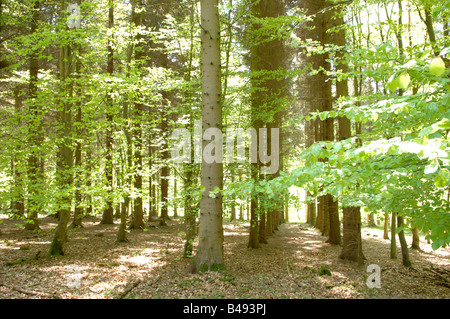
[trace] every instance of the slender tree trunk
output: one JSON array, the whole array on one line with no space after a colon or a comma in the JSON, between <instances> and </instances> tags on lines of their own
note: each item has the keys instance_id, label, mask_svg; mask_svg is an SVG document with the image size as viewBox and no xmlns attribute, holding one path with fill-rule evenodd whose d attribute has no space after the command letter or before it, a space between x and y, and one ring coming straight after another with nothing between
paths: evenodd
<instances>
[{"instance_id":1,"label":"slender tree trunk","mask_svg":"<svg viewBox=\"0 0 450 319\"><path fill-rule=\"evenodd\" d=\"M72 142L71 131L71 109L73 84L70 77L71 77L72 52L70 46L63 46L60 50L60 68L61 92L63 108L61 112L60 119L61 141L59 146L61 159L57 162L62 166L57 167L57 179L59 183L62 194L60 198L59 216L58 224L55 230L54 236L50 248L49 256L57 256L64 255L64 244L67 240L67 226L70 218L72 202L70 188L73 182L72 167L72 153L71 146ZM65 4L63 1L63 7L65 10Z\"/></svg>"},{"instance_id":2,"label":"slender tree trunk","mask_svg":"<svg viewBox=\"0 0 450 319\"><path fill-rule=\"evenodd\" d=\"M184 172L185 178L183 188L184 186L184 221L186 233L183 257L192 257L193 246L195 238L197 226L198 206L194 203L193 194L193 186L197 177L194 173L196 164L192 163L195 155L193 140L190 140L191 146L190 162L184 164ZM192 95L194 89L191 82L193 63L193 55L195 43L194 42L194 25L195 3L191 1L190 14L190 47L188 64L186 72L186 82L189 83L189 89L186 96L186 101L188 105L189 113L189 121L188 128L191 135L194 134L194 124L193 101Z\"/></svg>"},{"instance_id":3,"label":"slender tree trunk","mask_svg":"<svg viewBox=\"0 0 450 319\"><path fill-rule=\"evenodd\" d=\"M258 194L255 189L256 184L259 182L260 176L260 167L259 156L257 156L256 160L252 161L250 165L250 177L253 184L250 197L249 214L250 224L248 248L260 248L260 224L260 216L262 213L259 203ZM257 92L258 82L255 75L251 75L251 79L253 91L251 95L251 115L250 113L252 127L256 132L256 136L252 136L250 143L251 144L250 148L256 144L254 148L259 155L259 147L260 129L262 126L262 122L260 119L260 92ZM261 69L259 63L258 57L259 49L257 45L252 45L250 52L250 68L253 73ZM259 14L258 10L255 7L254 3L252 9L254 13ZM255 28L256 26L251 25L251 28Z\"/></svg>"},{"instance_id":4,"label":"slender tree trunk","mask_svg":"<svg viewBox=\"0 0 450 319\"><path fill-rule=\"evenodd\" d=\"M194 241L196 233L196 219L198 215L198 209L194 202L192 195L193 175L193 164L189 163L190 164L185 164L185 175L186 177L184 185L185 198L184 199L184 219L186 234L183 256L186 257L191 257L192 255Z\"/></svg>"},{"instance_id":5,"label":"slender tree trunk","mask_svg":"<svg viewBox=\"0 0 450 319\"><path fill-rule=\"evenodd\" d=\"M13 173L14 179L13 189L14 195L11 205L12 211L14 216L21 217L25 217L25 202L23 184L23 175L22 162L18 159L20 158L18 154L21 154L23 147L19 144L16 148L16 152L15 152L11 161L11 168ZM20 94L20 86L17 86L14 90L15 108L15 112L19 118L22 111L22 98ZM23 125L20 121L16 124L20 127Z\"/></svg>"},{"instance_id":6,"label":"slender tree trunk","mask_svg":"<svg viewBox=\"0 0 450 319\"><path fill-rule=\"evenodd\" d=\"M113 165L112 161L113 145L113 131L112 131L114 122L113 109L113 100L111 96L112 92L108 92L106 100L107 100L107 107L106 116L107 120L106 137L105 171L108 193L106 201L106 207L103 212L101 224L114 224L112 193L113 191ZM114 50L112 40L108 39L107 54L107 72L111 78L114 72ZM108 16L108 27L111 31L114 25L114 0L108 0L109 13Z\"/></svg>"},{"instance_id":7,"label":"slender tree trunk","mask_svg":"<svg viewBox=\"0 0 450 319\"><path fill-rule=\"evenodd\" d=\"M389 213L384 213L384 228L383 239L387 239L388 241L389 237Z\"/></svg>"},{"instance_id":8,"label":"slender tree trunk","mask_svg":"<svg viewBox=\"0 0 450 319\"><path fill-rule=\"evenodd\" d=\"M284 220L285 222L289 222L289 198L290 196L288 192L285 196L284 215Z\"/></svg>"},{"instance_id":9,"label":"slender tree trunk","mask_svg":"<svg viewBox=\"0 0 450 319\"><path fill-rule=\"evenodd\" d=\"M88 145L88 147L86 153L86 164L87 166L85 179L86 181L86 186L89 190L92 185L92 179L91 175L92 171L92 154L91 145ZM93 202L91 192L90 194L90 190L87 196L87 201L89 204L87 208L86 213L87 216L92 215L93 211Z\"/></svg>"},{"instance_id":10,"label":"slender tree trunk","mask_svg":"<svg viewBox=\"0 0 450 319\"><path fill-rule=\"evenodd\" d=\"M437 47L436 46L436 39L435 32L433 26L433 21L431 13L427 8L425 11L425 23L430 42L433 47L433 51L435 56L437 56L439 55L439 51Z\"/></svg>"},{"instance_id":11,"label":"slender tree trunk","mask_svg":"<svg viewBox=\"0 0 450 319\"><path fill-rule=\"evenodd\" d=\"M223 164L215 162L208 163L203 155L201 171L201 184L204 188L200 204L200 221L198 251L194 259L193 271L219 270L224 269L223 244L222 201L221 191L213 196L209 194L216 189L223 190ZM201 20L202 30L201 34L202 84L202 125L204 132L210 128L222 130L221 79L220 34L218 0L201 0ZM203 137L202 150L211 142ZM217 147L221 147L221 143L216 143Z\"/></svg>"},{"instance_id":12,"label":"slender tree trunk","mask_svg":"<svg viewBox=\"0 0 450 319\"><path fill-rule=\"evenodd\" d=\"M76 125L76 133L77 139L75 153L75 176L76 180L75 197L75 205L74 218L71 225L72 228L78 228L83 227L82 222L83 215L82 200L82 194L81 190L82 186L82 122L82 103L81 99L82 93L81 84L79 81L76 85L76 95L77 99L76 106L76 115L75 119ZM78 56L76 59L75 70L76 68L76 79L80 80L81 76L81 46L78 49Z\"/></svg>"},{"instance_id":13,"label":"slender tree trunk","mask_svg":"<svg viewBox=\"0 0 450 319\"><path fill-rule=\"evenodd\" d=\"M409 267L411 266L411 262L410 260L409 253L404 233L403 229L401 229L398 233L400 243L401 247L402 257L402 261L404 266ZM397 219L398 227L403 227L404 225L403 216L399 215L398 214Z\"/></svg>"},{"instance_id":14,"label":"slender tree trunk","mask_svg":"<svg viewBox=\"0 0 450 319\"><path fill-rule=\"evenodd\" d=\"M239 220L244 220L244 206L242 202L241 202L239 206Z\"/></svg>"},{"instance_id":15,"label":"slender tree trunk","mask_svg":"<svg viewBox=\"0 0 450 319\"><path fill-rule=\"evenodd\" d=\"M263 244L267 244L266 233L266 223L269 223L269 218L266 219L267 212L264 210L263 209L259 215L259 229L258 233L259 237L259 243Z\"/></svg>"},{"instance_id":16,"label":"slender tree trunk","mask_svg":"<svg viewBox=\"0 0 450 319\"><path fill-rule=\"evenodd\" d=\"M164 114L164 110L161 121L161 131L163 135L163 144L161 153L162 157L161 156L162 163L160 181L160 196L161 194L160 201L161 209L160 222L160 226L165 226L168 224L165 222L169 220L168 207L169 196L168 195L169 182L170 172L167 162L169 159L169 153L167 141L169 132L168 131L168 123L167 114Z\"/></svg>"},{"instance_id":17,"label":"slender tree trunk","mask_svg":"<svg viewBox=\"0 0 450 319\"><path fill-rule=\"evenodd\" d=\"M42 205L40 198L42 177L40 173L40 153L41 139L40 135L41 127L41 117L37 100L37 92L38 88L37 84L38 78L39 68L37 52L33 51L30 55L29 64L29 116L32 117L29 124L30 136L31 145L33 145L28 160L29 191L28 212L27 221L25 225L25 229L30 230L34 230L39 229L38 218L38 214L41 209ZM34 3L32 18L30 24L30 33L33 34L37 31L39 17L40 1L35 0Z\"/></svg>"},{"instance_id":18,"label":"slender tree trunk","mask_svg":"<svg viewBox=\"0 0 450 319\"><path fill-rule=\"evenodd\" d=\"M132 221L130 227L132 229L143 229L145 226L143 215L143 177L142 146L143 148L142 130L141 123L142 119L143 105L141 101L140 102L141 96L138 91L134 105L133 119L134 155L134 187L138 194L138 196L134 198L133 206ZM141 1L133 1L132 2L133 7L132 14L133 25L138 29L142 24L142 5L140 5ZM143 48L141 42L142 36L137 34L136 39L138 42L135 47L135 61L139 62L143 56Z\"/></svg>"},{"instance_id":19,"label":"slender tree trunk","mask_svg":"<svg viewBox=\"0 0 450 319\"><path fill-rule=\"evenodd\" d=\"M391 239L390 254L390 258L392 259L396 259L397 257L396 237L396 213L394 212L392 213L391 222Z\"/></svg>"},{"instance_id":20,"label":"slender tree trunk","mask_svg":"<svg viewBox=\"0 0 450 319\"><path fill-rule=\"evenodd\" d=\"M148 177L149 179L149 189L148 187L149 195L149 203L148 201L149 207L148 220L149 222L154 221L152 217L154 213L154 199L152 193L153 186L152 183L153 175L151 172L153 168L153 161L152 157L153 155L151 134L149 134L148 145L149 143L148 150L148 167L150 172Z\"/></svg>"},{"instance_id":21,"label":"slender tree trunk","mask_svg":"<svg viewBox=\"0 0 450 319\"><path fill-rule=\"evenodd\" d=\"M174 205L173 212L173 216L174 218L178 218L178 211L177 194L177 178L175 174L174 175L173 192L174 203L172 204Z\"/></svg>"}]
</instances>

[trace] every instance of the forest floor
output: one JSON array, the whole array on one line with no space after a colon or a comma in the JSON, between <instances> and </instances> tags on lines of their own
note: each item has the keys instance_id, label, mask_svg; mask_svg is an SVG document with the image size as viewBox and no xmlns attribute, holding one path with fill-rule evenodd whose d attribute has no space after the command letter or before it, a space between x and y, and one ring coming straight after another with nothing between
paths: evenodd
<instances>
[{"instance_id":1,"label":"forest floor","mask_svg":"<svg viewBox=\"0 0 450 319\"><path fill-rule=\"evenodd\" d=\"M57 298L73 298L112 299L116 298L149 299L202 298L209 299L224 298L228 299L279 298L297 299L344 298L357 298L450 299L450 248L432 251L430 245L422 242L422 251L409 250L413 265L410 269L402 266L400 248L397 261L389 258L390 240L382 240L382 230L374 228L363 228L363 249L366 259L365 265L357 265L338 259L342 247L329 245L317 230L305 224L297 223L285 223L269 237L268 242L258 249L247 249L249 223L224 223L224 252L227 271L193 274L189 272L191 258L182 258L184 242L182 224L176 220L169 221L168 226L160 227L155 223L141 231L130 231L128 235L129 243L116 243L117 225L100 225L98 219L91 217L84 219L84 228L70 230L65 257L49 257L48 252L56 222L52 216L41 220L42 233L38 234L18 228L18 220L4 219L0 227L0 299ZM366 281L368 276L367 267L370 263L381 266L381 288L367 288ZM320 269L324 265L332 274L321 274Z\"/></svg>"}]
</instances>

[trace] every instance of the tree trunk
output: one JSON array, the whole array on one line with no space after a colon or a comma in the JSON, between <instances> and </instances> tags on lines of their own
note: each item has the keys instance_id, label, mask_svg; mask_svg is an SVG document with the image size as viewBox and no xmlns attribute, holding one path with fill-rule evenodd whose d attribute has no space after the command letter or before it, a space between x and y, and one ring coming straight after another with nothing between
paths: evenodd
<instances>
[{"instance_id":1,"label":"tree trunk","mask_svg":"<svg viewBox=\"0 0 450 319\"><path fill-rule=\"evenodd\" d=\"M113 133L112 131L114 122L113 109L113 100L111 96L112 92L108 92L106 100L107 101L108 109L106 112L107 125L106 132L106 140L105 169L107 192L106 207L103 212L101 224L114 224L113 207L113 201L112 197L113 189L113 165L112 161L113 145ZM114 50L112 40L108 39L107 54L107 72L111 78L114 72ZM111 31L114 24L114 7L113 0L109 0L108 3L109 10L108 21L108 26Z\"/></svg>"},{"instance_id":2,"label":"tree trunk","mask_svg":"<svg viewBox=\"0 0 450 319\"><path fill-rule=\"evenodd\" d=\"M22 161L19 160L19 156L17 154L24 148L19 144L16 149L16 152L13 156L11 163L11 168L13 175L14 179L13 190L14 196L12 200L11 206L13 215L19 217L25 217L25 202L23 184L23 174ZM20 86L17 86L14 90L15 107L15 111L16 115L20 117L20 113L22 112L22 98L20 94ZM18 124L17 122L18 127L21 127L23 123L19 120Z\"/></svg>"},{"instance_id":3,"label":"tree trunk","mask_svg":"<svg viewBox=\"0 0 450 319\"><path fill-rule=\"evenodd\" d=\"M259 243L263 244L267 244L266 233L266 223L268 222L269 218L269 216L268 215L266 220L267 211L263 210L262 211L259 215L259 229L258 233L259 239L258 238Z\"/></svg>"},{"instance_id":4,"label":"tree trunk","mask_svg":"<svg viewBox=\"0 0 450 319\"><path fill-rule=\"evenodd\" d=\"M76 122L76 133L77 139L75 153L75 176L76 180L75 197L75 205L74 218L71 225L72 228L83 228L82 221L83 216L82 199L82 194L81 190L83 181L82 180L82 101L80 100L82 95L81 83L77 82L76 85L76 95L78 99L76 103L77 103L75 122ZM77 57L75 66L76 72L76 79L81 79L81 47L79 47L78 57Z\"/></svg>"},{"instance_id":5,"label":"tree trunk","mask_svg":"<svg viewBox=\"0 0 450 319\"><path fill-rule=\"evenodd\" d=\"M330 194L328 200L329 208L329 217L330 223L329 221L330 226L329 235L327 242L333 245L339 245L343 242L341 240L340 223L339 218L338 203Z\"/></svg>"},{"instance_id":6,"label":"tree trunk","mask_svg":"<svg viewBox=\"0 0 450 319\"><path fill-rule=\"evenodd\" d=\"M384 228L383 239L387 239L388 241L389 237L389 213L384 213Z\"/></svg>"},{"instance_id":7,"label":"tree trunk","mask_svg":"<svg viewBox=\"0 0 450 319\"><path fill-rule=\"evenodd\" d=\"M390 254L390 258L392 259L396 259L397 257L396 237L396 213L394 212L392 213L391 222L391 239Z\"/></svg>"},{"instance_id":8,"label":"tree trunk","mask_svg":"<svg viewBox=\"0 0 450 319\"><path fill-rule=\"evenodd\" d=\"M38 213L40 212L42 205L40 197L42 177L40 173L40 155L41 139L40 135L41 127L41 117L37 100L37 92L38 88L37 84L38 78L39 68L37 52L33 51L30 55L29 64L29 116L32 117L28 123L30 139L32 147L28 160L29 191L28 212L27 221L25 225L25 229L30 230L35 230L39 229L38 218ZM34 2L32 18L30 24L30 34L37 32L40 6L40 1L36 0Z\"/></svg>"},{"instance_id":9,"label":"tree trunk","mask_svg":"<svg viewBox=\"0 0 450 319\"><path fill-rule=\"evenodd\" d=\"M198 250L193 263L193 271L219 270L224 269L223 244L222 205L223 175L223 164L215 162L208 163L203 155L201 171L201 184L204 188L200 204L200 221ZM213 127L222 130L221 78L220 43L220 33L218 0L201 0L201 23L202 27L201 36L201 54L202 62L201 66L202 76L202 123L203 131ZM202 150L209 142L203 136ZM216 187L220 192L210 196Z\"/></svg>"},{"instance_id":10,"label":"tree trunk","mask_svg":"<svg viewBox=\"0 0 450 319\"><path fill-rule=\"evenodd\" d=\"M260 248L259 237L258 214L259 216L258 209L258 200L257 196L253 190L252 189L252 193L249 208L250 217L249 215L250 222L249 237L248 249L249 248ZM252 164L252 172L257 170L257 165ZM253 177L252 175L252 179L255 180L255 179Z\"/></svg>"},{"instance_id":11,"label":"tree trunk","mask_svg":"<svg viewBox=\"0 0 450 319\"><path fill-rule=\"evenodd\" d=\"M368 216L368 227L377 227L375 220L375 218L374 213L370 213Z\"/></svg>"},{"instance_id":12,"label":"tree trunk","mask_svg":"<svg viewBox=\"0 0 450 319\"><path fill-rule=\"evenodd\" d=\"M85 174L86 186L89 190L92 184L92 179L91 175L92 171L92 154L91 145L88 145L88 148L86 152L86 159L87 169ZM87 201L89 204L87 208L86 213L87 216L92 215L93 211L93 205L92 196L89 192L87 196Z\"/></svg>"},{"instance_id":13,"label":"tree trunk","mask_svg":"<svg viewBox=\"0 0 450 319\"><path fill-rule=\"evenodd\" d=\"M409 267L411 266L411 262L410 260L409 253L404 233L403 229L401 229L398 233L398 235L401 247L402 257L402 261L404 266ZM398 215L397 218L398 227L403 227L404 225L403 216Z\"/></svg>"},{"instance_id":14,"label":"tree trunk","mask_svg":"<svg viewBox=\"0 0 450 319\"><path fill-rule=\"evenodd\" d=\"M167 146L168 132L168 128L167 117L163 113L161 123L161 131L163 135L163 139L165 142L163 143L162 157L163 166L161 168L160 188L161 192L160 202L161 206L160 222L160 226L165 226L167 225L166 221L169 220L168 209L168 199L169 201L168 192L170 172L168 165L166 162L169 158L168 145Z\"/></svg>"},{"instance_id":15,"label":"tree trunk","mask_svg":"<svg viewBox=\"0 0 450 319\"><path fill-rule=\"evenodd\" d=\"M134 105L133 119L134 155L134 187L138 194L138 196L134 198L132 218L130 229L141 229L145 228L145 225L143 217L143 190L142 186L143 182L143 172L142 151L143 143L141 123L142 119L143 105L141 101L141 95L138 91ZM138 5L136 12L136 8L135 1L132 1L132 21L136 28L139 28L142 24L142 6ZM139 62L143 56L143 48L141 42L142 36L138 34L136 38L137 43L135 47L135 61ZM139 4L141 1L137 1Z\"/></svg>"},{"instance_id":16,"label":"tree trunk","mask_svg":"<svg viewBox=\"0 0 450 319\"><path fill-rule=\"evenodd\" d=\"M365 258L363 254L362 248L361 231L361 220L360 207L343 207L343 248L339 258L354 261L361 265Z\"/></svg>"},{"instance_id":17,"label":"tree trunk","mask_svg":"<svg viewBox=\"0 0 450 319\"><path fill-rule=\"evenodd\" d=\"M420 250L420 241L419 230L415 225L412 229L412 242L411 249Z\"/></svg>"},{"instance_id":18,"label":"tree trunk","mask_svg":"<svg viewBox=\"0 0 450 319\"><path fill-rule=\"evenodd\" d=\"M177 200L177 178L175 174L174 175L173 192L174 203L172 204L174 205L173 212L173 216L174 218L178 218L178 204L176 198Z\"/></svg>"},{"instance_id":19,"label":"tree trunk","mask_svg":"<svg viewBox=\"0 0 450 319\"><path fill-rule=\"evenodd\" d=\"M72 52L69 46L65 46L60 48L60 68L61 92L63 97L68 97L68 100L62 100L63 108L60 115L61 144L59 145L60 153L60 158L56 173L62 194L60 198L59 216L58 224L50 247L50 256L57 256L64 255L64 244L67 240L67 225L69 221L71 212L72 200L71 194L69 190L73 182L73 178L71 170L73 161L71 147L72 142L71 131L71 107L73 84L70 79L71 73ZM63 1L63 8L65 8L65 4Z\"/></svg>"}]
</instances>

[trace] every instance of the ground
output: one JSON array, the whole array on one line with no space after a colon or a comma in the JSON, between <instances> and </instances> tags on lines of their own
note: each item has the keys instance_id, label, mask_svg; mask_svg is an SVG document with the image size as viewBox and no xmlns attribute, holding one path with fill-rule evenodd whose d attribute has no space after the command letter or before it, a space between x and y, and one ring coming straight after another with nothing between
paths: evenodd
<instances>
[{"instance_id":1,"label":"ground","mask_svg":"<svg viewBox=\"0 0 450 319\"><path fill-rule=\"evenodd\" d=\"M390 241L382 239L382 230L374 228L364 228L363 233L363 248L366 259L364 266L338 259L342 247L329 245L317 230L304 223L284 223L270 237L267 244L258 249L247 249L248 223L224 223L224 248L226 271L195 274L189 272L191 259L182 257L184 242L182 224L176 220L170 221L166 227L159 227L157 223L149 224L147 229L141 231L133 230L128 233L129 243L116 243L117 225L100 225L98 218L88 217L83 222L85 228L70 230L65 256L49 257L48 252L56 222L56 218L48 217L41 220L41 232L37 233L20 229L17 220L4 219L0 227L0 298L6 299L25 298L84 298L104 299L121 298L144 299L206 298L247 299L260 298L267 299L286 298L290 299L349 298L397 298L450 299L450 248L433 251L427 242L421 242L422 251L410 250L413 265L410 269L402 266L400 248L397 261L389 258ZM369 264L378 264L381 269L381 288L369 288L366 282L371 273L366 271ZM319 269L329 269L329 274Z\"/></svg>"}]
</instances>

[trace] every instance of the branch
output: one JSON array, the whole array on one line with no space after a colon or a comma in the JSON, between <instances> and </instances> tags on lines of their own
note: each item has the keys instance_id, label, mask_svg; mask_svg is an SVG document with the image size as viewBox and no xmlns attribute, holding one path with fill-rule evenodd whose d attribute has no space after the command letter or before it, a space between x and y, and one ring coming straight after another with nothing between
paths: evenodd
<instances>
[{"instance_id":1,"label":"branch","mask_svg":"<svg viewBox=\"0 0 450 319\"><path fill-rule=\"evenodd\" d=\"M62 299L62 297L58 294L56 292L52 293L48 293L37 291L33 291L25 289L20 287L9 285L3 284L5 283L0 283L0 286L3 286L15 291L25 294L29 295L33 295L45 298Z\"/></svg>"}]
</instances>

